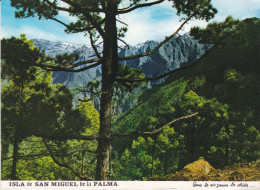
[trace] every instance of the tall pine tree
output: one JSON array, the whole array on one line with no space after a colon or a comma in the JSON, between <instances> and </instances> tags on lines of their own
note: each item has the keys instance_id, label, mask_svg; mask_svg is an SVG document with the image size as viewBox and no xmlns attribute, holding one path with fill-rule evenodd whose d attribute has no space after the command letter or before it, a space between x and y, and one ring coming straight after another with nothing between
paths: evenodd
<instances>
[{"instance_id":1,"label":"tall pine tree","mask_svg":"<svg viewBox=\"0 0 260 190\"><path fill-rule=\"evenodd\" d=\"M114 85L116 81L122 83L134 81L119 76L118 69L119 60L128 60L149 55L157 50L167 41L173 36L176 35L189 20L194 19L208 20L212 18L217 11L211 4L211 0L171 0L173 8L177 10L177 15L183 17L184 21L181 25L178 30L168 37L151 51L146 53L127 57L118 57L118 40L121 40L122 34L126 31L126 27L118 28L116 23L120 22L117 17L123 14L126 14L141 8L154 6L164 2L167 0L130 0L128 1L116 0L44 0L11 0L11 5L18 9L16 13L16 18L23 18L36 16L40 19L49 19L65 26L68 33L74 33L83 32L87 34L90 40L97 57L92 59L76 63L70 62L65 65L59 65L37 64L46 69L73 72L79 72L102 64L102 81L100 107L100 127L98 136L90 137L90 139L97 138L98 140L97 159L96 180L106 180L109 169L109 147L112 136L111 129L111 115L113 105L112 100L114 92ZM61 20L58 15L60 11L65 12L76 17L77 21L69 23ZM103 43L103 53L98 52L96 43L100 39ZM149 80L144 78L140 80ZM81 68L76 67L81 65Z\"/></svg>"}]
</instances>

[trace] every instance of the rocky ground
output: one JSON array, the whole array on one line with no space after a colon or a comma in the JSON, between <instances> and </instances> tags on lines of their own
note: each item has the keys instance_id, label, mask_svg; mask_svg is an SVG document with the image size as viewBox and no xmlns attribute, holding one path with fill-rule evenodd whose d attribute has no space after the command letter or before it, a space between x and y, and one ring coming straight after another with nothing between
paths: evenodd
<instances>
[{"instance_id":1,"label":"rocky ground","mask_svg":"<svg viewBox=\"0 0 260 190\"><path fill-rule=\"evenodd\" d=\"M175 174L168 175L162 178L156 177L155 177L149 180L172 181L259 181L260 179L260 160L254 162L248 163L240 163L225 167L224 169L216 169L211 166L207 161L203 160L199 160L197 161L192 163L184 167L184 169L175 173Z\"/></svg>"}]
</instances>

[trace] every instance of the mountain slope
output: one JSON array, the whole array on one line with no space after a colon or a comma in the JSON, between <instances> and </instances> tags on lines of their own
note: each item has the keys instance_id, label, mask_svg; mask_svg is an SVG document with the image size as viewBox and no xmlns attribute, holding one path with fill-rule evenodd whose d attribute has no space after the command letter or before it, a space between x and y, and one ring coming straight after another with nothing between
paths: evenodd
<instances>
[{"instance_id":1,"label":"mountain slope","mask_svg":"<svg viewBox=\"0 0 260 190\"><path fill-rule=\"evenodd\" d=\"M209 45L198 44L198 42L186 34L187 35L175 37L168 42L159 49L159 51L149 56L141 58L128 61L121 62L130 66L131 67L139 68L148 76L153 76L161 74L173 69L178 68L183 64L188 62L191 63L193 62L202 55L209 49ZM63 42L53 42L45 40L34 40L34 45L38 46L44 50L45 50L46 54L53 57L58 54L66 53L75 53L79 55L79 61L82 61L88 59L94 55L94 53L91 48L85 45L72 44ZM101 77L101 67L97 67L86 71L78 73L58 72L54 72L53 77L53 83L60 83L65 85L70 88L77 86L83 86L87 84L90 80ZM136 46L126 46L119 52L119 56L127 56L132 55L138 53L144 53L150 50L160 42L152 41L148 41L143 44L140 44Z\"/></svg>"},{"instance_id":2,"label":"mountain slope","mask_svg":"<svg viewBox=\"0 0 260 190\"><path fill-rule=\"evenodd\" d=\"M163 131L162 136L167 139L163 141L160 135L150 137L158 141L152 140L147 137L143 139L136 139L138 136L121 139L114 141L114 146L119 156L124 160L126 153L130 155L136 151L143 155L140 159L151 157L155 160L157 159L158 169L154 168L154 173L167 174L172 173L199 158L203 157L211 163L216 169L234 163L252 161L260 157L259 149L260 143L260 82L260 57L259 53L260 41L259 37L260 27L260 19L252 18L242 22L246 27L239 32L239 38L233 43L215 49L193 66L185 70L179 71L167 78L165 82L145 91L139 98L136 106L120 117L115 125L115 131L119 133L123 133L135 131L150 131L156 129L181 116L199 112L198 116L174 124L174 133L170 135ZM156 152L152 152L151 142L156 142L155 148ZM134 162L134 156L129 158L128 162ZM120 145L124 139L124 144L128 149ZM136 149L137 144L140 149ZM141 166L138 171L142 171Z\"/></svg>"},{"instance_id":3,"label":"mountain slope","mask_svg":"<svg viewBox=\"0 0 260 190\"><path fill-rule=\"evenodd\" d=\"M154 53L149 56L142 57L127 61L122 61L123 64L127 64L131 67L139 68L144 72L146 76L150 77L160 75L171 70L178 68L182 66L186 63L191 63L198 59L202 55L210 48L210 45L200 44L193 38L187 34L181 36L175 36L163 45L158 51ZM136 47L129 47L129 48L125 46L123 50L118 55L122 57L145 53L150 51L159 44L159 42L153 41L148 41L143 44L140 44Z\"/></svg>"},{"instance_id":4,"label":"mountain slope","mask_svg":"<svg viewBox=\"0 0 260 190\"><path fill-rule=\"evenodd\" d=\"M229 166L228 166L223 169L214 169L213 167L209 173L205 173L197 171L190 171L185 168L183 170L179 171L174 174L168 175L162 178L155 177L148 180L159 181L259 181L260 179L260 175L259 171L260 167L260 160L258 160L253 162L247 163L239 163ZM196 168L195 164L196 162L193 163L188 165L195 166L194 168ZM244 187L247 187L246 183Z\"/></svg>"}]
</instances>

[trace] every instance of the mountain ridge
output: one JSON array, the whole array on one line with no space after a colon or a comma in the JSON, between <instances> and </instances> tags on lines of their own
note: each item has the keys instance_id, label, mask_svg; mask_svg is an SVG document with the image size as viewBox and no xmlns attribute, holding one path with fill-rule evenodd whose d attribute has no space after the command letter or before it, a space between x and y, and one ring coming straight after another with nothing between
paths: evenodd
<instances>
[{"instance_id":1,"label":"mountain ridge","mask_svg":"<svg viewBox=\"0 0 260 190\"><path fill-rule=\"evenodd\" d=\"M187 34L181 36L179 35L174 37L163 45L159 50L151 55L131 60L125 61L121 61L122 64L141 69L145 75L149 77L159 75L180 67L184 64L193 62L206 52L211 46L209 45L200 44L194 39ZM75 53L79 55L79 61L83 61L90 58L94 56L94 52L87 44L77 44L66 42L58 42L40 39L34 39L34 45L39 47L44 50L47 55L54 57L58 54L67 53ZM79 73L57 72L53 72L53 83L60 83L70 88L80 85L81 86L86 85L88 81L101 77L101 66ZM128 56L136 54L145 53L153 49L159 42L153 40L149 40L144 43L139 44L135 46L124 46L119 52L120 57Z\"/></svg>"}]
</instances>

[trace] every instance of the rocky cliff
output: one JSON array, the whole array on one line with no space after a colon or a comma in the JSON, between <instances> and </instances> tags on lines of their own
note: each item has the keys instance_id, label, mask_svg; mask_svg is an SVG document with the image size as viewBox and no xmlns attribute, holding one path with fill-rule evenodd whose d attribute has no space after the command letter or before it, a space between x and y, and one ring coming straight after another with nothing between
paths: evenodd
<instances>
[{"instance_id":1,"label":"rocky cliff","mask_svg":"<svg viewBox=\"0 0 260 190\"><path fill-rule=\"evenodd\" d=\"M141 69L148 77L152 76L156 76L165 73L169 71L180 67L186 64L191 64L202 55L211 47L208 45L200 44L190 36L186 34L182 36L179 35L174 37L166 43L156 52L148 56L126 61L123 61L120 63L129 65L129 66ZM46 40L34 40L34 44L44 50L46 54L53 57L58 54L66 53L75 53L79 55L79 62L90 58L93 58L94 52L89 46L81 44L75 44L63 42L53 42ZM53 72L53 83L55 84L60 83L66 85L68 88L83 87L90 81L94 79L101 79L101 66L99 66L79 73L59 72ZM119 57L129 56L137 54L144 53L150 51L160 43L152 40L144 43L133 46L125 46L119 50ZM150 88L152 85L160 83L163 79L162 80L153 82L148 82L145 88ZM84 93L80 93L75 100L79 98L82 99L89 94Z\"/></svg>"},{"instance_id":2,"label":"rocky cliff","mask_svg":"<svg viewBox=\"0 0 260 190\"><path fill-rule=\"evenodd\" d=\"M178 36L174 37L166 43L156 52L151 55L127 61L122 61L123 64L127 64L131 67L140 68L144 72L146 76L155 76L169 71L173 69L181 67L183 64L192 63L207 51L211 47L208 45L200 44L195 40L187 34L182 36ZM78 53L80 58L79 61L85 60L93 57L94 53L90 47L85 45L75 44L63 42L53 42L46 40L38 40L34 40L34 44L44 50L46 54L53 57L58 54L66 53ZM54 72L53 77L53 83L61 83L69 87L84 85L89 81L101 76L101 67L97 67L80 73ZM119 50L119 56L123 57L147 52L153 49L153 48L160 43L156 41L147 41L147 42L133 46L125 46Z\"/></svg>"}]
</instances>

